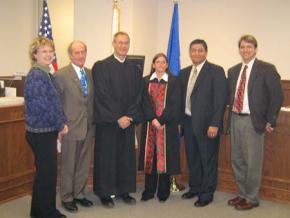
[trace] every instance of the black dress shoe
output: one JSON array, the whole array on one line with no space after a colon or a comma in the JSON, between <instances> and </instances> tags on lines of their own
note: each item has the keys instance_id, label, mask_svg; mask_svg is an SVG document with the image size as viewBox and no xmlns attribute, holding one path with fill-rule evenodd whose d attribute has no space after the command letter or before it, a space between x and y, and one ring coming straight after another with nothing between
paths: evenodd
<instances>
[{"instance_id":1,"label":"black dress shoe","mask_svg":"<svg viewBox=\"0 0 290 218\"><path fill-rule=\"evenodd\" d=\"M187 192L182 195L182 199L190 199L195 197L196 195L197 197L197 193L192 192L188 191L190 192Z\"/></svg>"},{"instance_id":2,"label":"black dress shoe","mask_svg":"<svg viewBox=\"0 0 290 218\"><path fill-rule=\"evenodd\" d=\"M158 197L160 203L164 203L168 198L168 196L166 197Z\"/></svg>"},{"instance_id":3,"label":"black dress shoe","mask_svg":"<svg viewBox=\"0 0 290 218\"><path fill-rule=\"evenodd\" d=\"M154 198L154 192L153 194L145 190L142 194L141 201L147 201L153 198Z\"/></svg>"},{"instance_id":4,"label":"black dress shoe","mask_svg":"<svg viewBox=\"0 0 290 218\"><path fill-rule=\"evenodd\" d=\"M141 200L142 201L147 201L154 198L154 195L142 195Z\"/></svg>"},{"instance_id":5,"label":"black dress shoe","mask_svg":"<svg viewBox=\"0 0 290 218\"><path fill-rule=\"evenodd\" d=\"M60 213L60 214L57 215L57 218L67 218L66 215Z\"/></svg>"},{"instance_id":6,"label":"black dress shoe","mask_svg":"<svg viewBox=\"0 0 290 218\"><path fill-rule=\"evenodd\" d=\"M78 211L78 208L74 201L69 201L71 202L62 202L62 205L68 212L75 213Z\"/></svg>"},{"instance_id":7,"label":"black dress shoe","mask_svg":"<svg viewBox=\"0 0 290 218\"><path fill-rule=\"evenodd\" d=\"M115 205L113 199L110 197L101 197L100 199L103 206L107 208L113 208Z\"/></svg>"},{"instance_id":8,"label":"black dress shoe","mask_svg":"<svg viewBox=\"0 0 290 218\"><path fill-rule=\"evenodd\" d=\"M34 206L32 206L30 210L30 216L31 218L35 218L40 217L39 214L39 210L35 208L38 208Z\"/></svg>"},{"instance_id":9,"label":"black dress shoe","mask_svg":"<svg viewBox=\"0 0 290 218\"><path fill-rule=\"evenodd\" d=\"M56 214L56 218L66 218L66 215L65 215L61 213L57 210Z\"/></svg>"},{"instance_id":10,"label":"black dress shoe","mask_svg":"<svg viewBox=\"0 0 290 218\"><path fill-rule=\"evenodd\" d=\"M79 199L76 198L74 199L75 203L76 203L84 207L89 207L93 206L93 202L85 198Z\"/></svg>"},{"instance_id":11,"label":"black dress shoe","mask_svg":"<svg viewBox=\"0 0 290 218\"><path fill-rule=\"evenodd\" d=\"M37 218L38 216L34 213L30 212L30 217L33 218Z\"/></svg>"},{"instance_id":12,"label":"black dress shoe","mask_svg":"<svg viewBox=\"0 0 290 218\"><path fill-rule=\"evenodd\" d=\"M212 202L212 198L211 200L206 200L204 201L198 200L193 204L197 207L202 207L206 206L210 203Z\"/></svg>"},{"instance_id":13,"label":"black dress shoe","mask_svg":"<svg viewBox=\"0 0 290 218\"><path fill-rule=\"evenodd\" d=\"M135 205L136 203L136 202L135 198L132 197L127 193L120 195L120 197L124 202L125 203L131 205Z\"/></svg>"}]
</instances>

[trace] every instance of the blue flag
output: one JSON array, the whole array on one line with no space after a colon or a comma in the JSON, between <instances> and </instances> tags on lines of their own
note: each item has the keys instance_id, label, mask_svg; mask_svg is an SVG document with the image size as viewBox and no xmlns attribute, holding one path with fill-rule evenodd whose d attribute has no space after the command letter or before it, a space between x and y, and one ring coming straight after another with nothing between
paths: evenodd
<instances>
[{"instance_id":1,"label":"blue flag","mask_svg":"<svg viewBox=\"0 0 290 218\"><path fill-rule=\"evenodd\" d=\"M178 75L180 70L180 54L179 35L179 25L178 4L176 1L174 4L174 9L172 19L170 34L169 40L168 47L167 55L169 63L169 68L172 74L174 75Z\"/></svg>"}]
</instances>

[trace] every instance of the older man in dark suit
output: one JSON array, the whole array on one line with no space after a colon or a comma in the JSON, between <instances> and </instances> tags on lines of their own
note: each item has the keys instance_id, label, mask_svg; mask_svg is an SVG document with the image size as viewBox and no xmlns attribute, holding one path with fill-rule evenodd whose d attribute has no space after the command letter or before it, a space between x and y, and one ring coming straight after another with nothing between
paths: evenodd
<instances>
[{"instance_id":1,"label":"older man in dark suit","mask_svg":"<svg viewBox=\"0 0 290 218\"><path fill-rule=\"evenodd\" d=\"M184 130L186 154L189 170L189 191L182 195L182 199L189 199L198 196L198 200L193 204L197 207L207 206L213 199L213 195L217 185L217 169L218 161L219 141L223 128L223 117L226 104L227 94L227 85L224 71L222 67L211 63L206 60L207 54L207 45L205 41L200 39L195 39L190 45L189 52L193 65L181 70L180 76L182 91L183 112L181 122Z\"/></svg>"},{"instance_id":2,"label":"older man in dark suit","mask_svg":"<svg viewBox=\"0 0 290 218\"><path fill-rule=\"evenodd\" d=\"M239 191L239 195L228 201L229 205L233 206L238 210L244 210L253 208L259 206L258 195L261 179L263 162L264 140L264 132L272 133L276 125L276 120L283 101L283 96L280 81L280 77L274 65L257 59L256 57L257 45L257 41L252 35L243 35L239 41L239 52L243 62L229 69L228 74L228 79L230 95L230 115L231 147L232 168L235 176Z\"/></svg>"},{"instance_id":3,"label":"older man in dark suit","mask_svg":"<svg viewBox=\"0 0 290 218\"><path fill-rule=\"evenodd\" d=\"M61 92L60 94L65 114L68 120L68 125L70 129L70 133L63 137L62 144L61 167L61 178L60 193L63 207L70 212L77 212L78 210L77 204L88 208L94 204L85 197L85 189L89 171L89 167L91 156L91 149L94 139L95 128L93 124L93 84L91 72L89 69L84 67L86 59L87 49L86 45L80 41L73 41L68 48L68 52L71 62L68 66L64 67L54 74L60 88Z\"/></svg>"}]
</instances>

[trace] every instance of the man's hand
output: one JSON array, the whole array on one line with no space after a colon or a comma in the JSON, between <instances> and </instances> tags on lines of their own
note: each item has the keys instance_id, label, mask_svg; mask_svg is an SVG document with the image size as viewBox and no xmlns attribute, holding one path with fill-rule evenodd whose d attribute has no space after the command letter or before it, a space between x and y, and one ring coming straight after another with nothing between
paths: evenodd
<instances>
[{"instance_id":1,"label":"man's hand","mask_svg":"<svg viewBox=\"0 0 290 218\"><path fill-rule=\"evenodd\" d=\"M266 132L271 133L275 130L274 129L269 122L268 124L267 122L265 129Z\"/></svg>"},{"instance_id":2,"label":"man's hand","mask_svg":"<svg viewBox=\"0 0 290 218\"><path fill-rule=\"evenodd\" d=\"M133 119L127 116L122 116L122 117L117 120L119 121L117 121L119 126L121 129L125 129L131 125L131 121L133 121Z\"/></svg>"},{"instance_id":3,"label":"man's hand","mask_svg":"<svg viewBox=\"0 0 290 218\"><path fill-rule=\"evenodd\" d=\"M209 126L207 132L208 137L211 138L215 138L217 136L218 132L218 128L219 127Z\"/></svg>"}]
</instances>

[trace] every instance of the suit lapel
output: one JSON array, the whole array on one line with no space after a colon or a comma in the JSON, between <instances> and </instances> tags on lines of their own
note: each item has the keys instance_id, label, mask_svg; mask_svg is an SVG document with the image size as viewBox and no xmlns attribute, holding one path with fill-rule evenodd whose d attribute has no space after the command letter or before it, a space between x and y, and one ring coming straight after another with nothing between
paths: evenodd
<instances>
[{"instance_id":1,"label":"suit lapel","mask_svg":"<svg viewBox=\"0 0 290 218\"><path fill-rule=\"evenodd\" d=\"M254 62L252 69L250 73L250 77L248 83L248 97L251 93L252 89L254 85L254 82L257 76L259 61L257 58Z\"/></svg>"},{"instance_id":2,"label":"suit lapel","mask_svg":"<svg viewBox=\"0 0 290 218\"><path fill-rule=\"evenodd\" d=\"M69 68L69 75L73 82L78 88L81 92L82 93L83 93L79 78L72 65L70 65Z\"/></svg>"},{"instance_id":3,"label":"suit lapel","mask_svg":"<svg viewBox=\"0 0 290 218\"><path fill-rule=\"evenodd\" d=\"M203 66L199 73L195 83L194 86L193 91L195 91L201 83L204 78L206 77L206 73L209 67L208 62L206 61Z\"/></svg>"},{"instance_id":4,"label":"suit lapel","mask_svg":"<svg viewBox=\"0 0 290 218\"><path fill-rule=\"evenodd\" d=\"M192 65L190 68L189 66L187 70L184 74L184 76L185 86L183 87L184 91L183 94L184 92L184 99L186 99L187 91L188 84L191 70L192 69Z\"/></svg>"},{"instance_id":5,"label":"suit lapel","mask_svg":"<svg viewBox=\"0 0 290 218\"><path fill-rule=\"evenodd\" d=\"M242 65L242 63L238 65L236 69L233 73L232 78L233 76L233 81L232 79L233 83L233 87L236 88L237 83L241 69Z\"/></svg>"}]
</instances>

